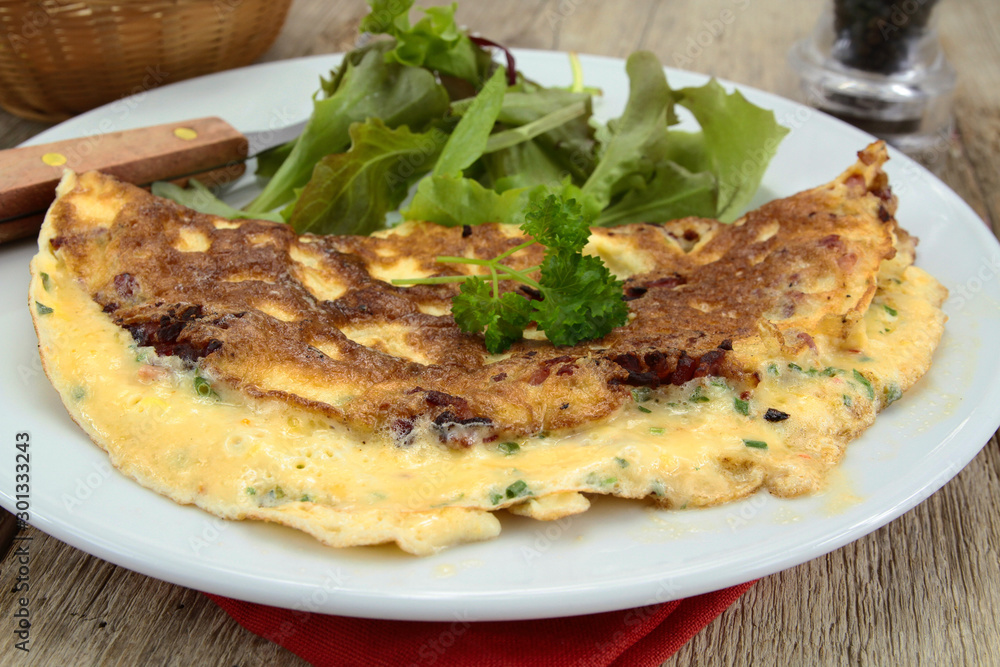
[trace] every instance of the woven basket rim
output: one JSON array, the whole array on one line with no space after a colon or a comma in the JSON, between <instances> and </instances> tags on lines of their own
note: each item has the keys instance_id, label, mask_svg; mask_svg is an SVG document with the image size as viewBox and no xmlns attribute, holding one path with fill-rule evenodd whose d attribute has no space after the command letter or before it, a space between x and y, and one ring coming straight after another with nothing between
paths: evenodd
<instances>
[{"instance_id":1,"label":"woven basket rim","mask_svg":"<svg viewBox=\"0 0 1000 667\"><path fill-rule=\"evenodd\" d=\"M0 0L0 18L9 31L28 21L36 32L58 30L64 31L59 39L34 39L29 34L20 45L25 50L0 48L0 107L19 116L56 121L106 103L132 91L142 75L136 65L164 59L172 64L170 73L174 81L248 65L272 44L285 20L291 0ZM192 17L204 19L214 11L222 11L217 20L202 20L178 34L176 21L170 20L171 29L160 27L160 17ZM151 39L136 41L134 29L122 31L124 27L150 24ZM110 51L92 48L95 33L116 47ZM64 67L67 54L75 58L73 67ZM113 62L106 59L109 51L117 55ZM40 22L30 17L49 17ZM82 76L74 67L84 68Z\"/></svg>"}]
</instances>

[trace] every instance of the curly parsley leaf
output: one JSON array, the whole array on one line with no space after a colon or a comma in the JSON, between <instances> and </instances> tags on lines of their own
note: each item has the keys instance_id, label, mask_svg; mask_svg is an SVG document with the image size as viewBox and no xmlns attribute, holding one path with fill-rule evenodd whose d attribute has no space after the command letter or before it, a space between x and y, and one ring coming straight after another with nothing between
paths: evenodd
<instances>
[{"instance_id":1,"label":"curly parsley leaf","mask_svg":"<svg viewBox=\"0 0 1000 667\"><path fill-rule=\"evenodd\" d=\"M491 260L439 256L438 262L475 264L484 266L491 272L489 281L480 276L461 276L394 280L393 284L431 284L445 282L461 282L460 292L452 299L452 314L460 329L468 333L484 333L485 346L492 353L501 353L522 338L524 330L533 320L554 345L573 345L582 341L603 337L614 328L627 323L628 309L622 294L623 285L611 273L599 257L581 254L590 236L588 220L581 205L574 200L539 190L527 212L521 230L533 239L512 248ZM503 259L535 243L546 246L543 263L539 266L518 270L501 263ZM541 293L542 300L530 300L515 292L499 293L500 280L516 280ZM540 269L540 277L537 282L528 275Z\"/></svg>"},{"instance_id":2,"label":"curly parsley leaf","mask_svg":"<svg viewBox=\"0 0 1000 667\"><path fill-rule=\"evenodd\" d=\"M590 230L582 209L575 199L568 200L550 194L545 199L535 203L526 214L521 229L547 248L541 268L540 289L544 300L532 302L536 323L554 345L571 345L581 341L601 337L627 321L628 309L622 297L622 283L614 278L599 257L580 254L590 237Z\"/></svg>"},{"instance_id":3,"label":"curly parsley leaf","mask_svg":"<svg viewBox=\"0 0 1000 667\"><path fill-rule=\"evenodd\" d=\"M589 227L584 219L582 209L575 199L564 200L554 195L549 195L543 200L534 204L525 215L525 220L520 229L539 243L547 247L550 251L566 251L577 254L586 244L590 235Z\"/></svg>"},{"instance_id":4,"label":"curly parsley leaf","mask_svg":"<svg viewBox=\"0 0 1000 667\"><path fill-rule=\"evenodd\" d=\"M460 293L453 298L452 311L454 319L462 330L471 333L485 331L485 343L488 350L495 353L502 352L522 338L524 329L531 320L531 306L529 300L517 293L509 292L499 296L494 295L492 285L478 276L473 276L462 283Z\"/></svg>"},{"instance_id":5,"label":"curly parsley leaf","mask_svg":"<svg viewBox=\"0 0 1000 667\"><path fill-rule=\"evenodd\" d=\"M488 326L485 333L485 344L488 350L503 351L522 338L524 329L531 322L531 302L523 296L512 292L508 292L502 295L497 301L494 306L495 319L492 325Z\"/></svg>"},{"instance_id":6,"label":"curly parsley leaf","mask_svg":"<svg viewBox=\"0 0 1000 667\"><path fill-rule=\"evenodd\" d=\"M628 309L626 302L622 298L622 283L617 281L599 258L561 250L548 253L542 265L540 282L543 300L532 303L538 328L545 331L547 337L554 345L572 345L584 340L600 338L627 321Z\"/></svg>"},{"instance_id":7,"label":"curly parsley leaf","mask_svg":"<svg viewBox=\"0 0 1000 667\"><path fill-rule=\"evenodd\" d=\"M494 320L494 299L491 285L478 276L472 276L465 280L460 287L460 293L453 298L452 305L452 316L463 331L472 332L480 332Z\"/></svg>"}]
</instances>

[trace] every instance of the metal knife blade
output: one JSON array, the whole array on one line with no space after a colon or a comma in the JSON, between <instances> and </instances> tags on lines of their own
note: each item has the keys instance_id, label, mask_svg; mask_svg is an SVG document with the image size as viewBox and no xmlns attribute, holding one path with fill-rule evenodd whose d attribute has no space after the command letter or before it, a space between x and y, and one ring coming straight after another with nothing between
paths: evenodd
<instances>
[{"instance_id":1,"label":"metal knife blade","mask_svg":"<svg viewBox=\"0 0 1000 667\"><path fill-rule=\"evenodd\" d=\"M254 131L243 133L248 142L248 159L256 156L265 151L286 143L296 138L301 134L308 122L308 119L296 123L274 129Z\"/></svg>"}]
</instances>

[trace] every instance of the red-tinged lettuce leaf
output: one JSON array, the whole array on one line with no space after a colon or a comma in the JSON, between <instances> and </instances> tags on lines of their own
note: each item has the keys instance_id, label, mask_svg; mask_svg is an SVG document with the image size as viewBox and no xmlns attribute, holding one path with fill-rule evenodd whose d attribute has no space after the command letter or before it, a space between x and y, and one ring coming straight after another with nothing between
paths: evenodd
<instances>
[{"instance_id":1,"label":"red-tinged lettuce leaf","mask_svg":"<svg viewBox=\"0 0 1000 667\"><path fill-rule=\"evenodd\" d=\"M352 145L349 151L326 156L316 164L311 180L301 192L289 216L289 222L298 233L333 234L367 234L385 227L386 213L398 207L405 197L410 185L416 178L430 170L446 138L437 130L414 134L406 126L391 130L381 120L373 119L350 126Z\"/></svg>"}]
</instances>

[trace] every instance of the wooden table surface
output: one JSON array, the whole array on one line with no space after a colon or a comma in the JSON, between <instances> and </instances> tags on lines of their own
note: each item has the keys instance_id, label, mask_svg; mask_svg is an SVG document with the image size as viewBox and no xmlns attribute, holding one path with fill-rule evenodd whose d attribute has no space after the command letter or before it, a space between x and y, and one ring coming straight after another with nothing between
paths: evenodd
<instances>
[{"instance_id":1,"label":"wooden table surface","mask_svg":"<svg viewBox=\"0 0 1000 667\"><path fill-rule=\"evenodd\" d=\"M931 498L893 523L833 553L763 579L665 664L1000 664L1000 445L995 435L969 466ZM241 628L202 594L114 566L29 528L32 544L33 629L30 655L14 650L11 632L5 629L0 646L1 665L197 665L305 665L303 660ZM712 74L787 96L797 95L797 79L785 61L790 46L813 28L822 4L778 0L631 0L627 3L596 0L464 0L458 14L460 21L494 40L513 47L568 50L622 57L637 49L651 49L667 64ZM1000 4L994 0L945 0L938 8L943 47L960 76L955 104L957 136L949 149L935 154L933 169L997 231L1000 226ZM275 60L350 49L366 7L360 0L295 0L282 34L263 60ZM48 127L0 112L0 149L15 145ZM10 555L3 562L0 614L10 628L17 597L12 591L14 567ZM720 34L709 39L700 34L719 18L727 20Z\"/></svg>"}]
</instances>

